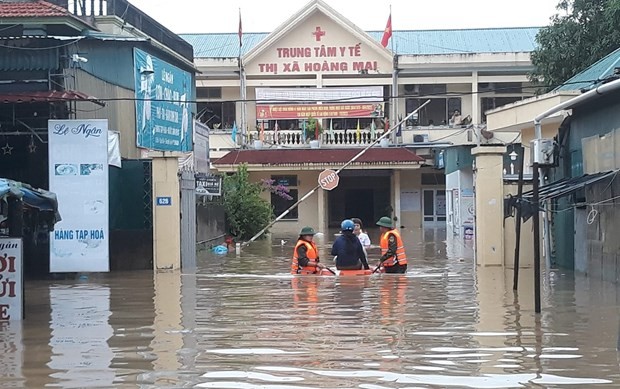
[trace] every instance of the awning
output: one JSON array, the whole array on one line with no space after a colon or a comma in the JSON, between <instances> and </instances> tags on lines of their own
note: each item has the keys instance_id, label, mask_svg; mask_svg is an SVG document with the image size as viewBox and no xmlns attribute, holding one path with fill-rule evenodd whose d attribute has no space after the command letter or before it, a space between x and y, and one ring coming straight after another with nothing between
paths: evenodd
<instances>
[{"instance_id":1,"label":"awning","mask_svg":"<svg viewBox=\"0 0 620 389\"><path fill-rule=\"evenodd\" d=\"M41 211L54 212L54 224L61 220L61 219L58 209L57 199L54 193L41 189L36 189L27 184L3 178L0 178L0 200L4 200L9 197L19 198L26 205Z\"/></svg>"},{"instance_id":2,"label":"awning","mask_svg":"<svg viewBox=\"0 0 620 389\"><path fill-rule=\"evenodd\" d=\"M618 174L619 170L615 170L611 171L592 174L585 174L579 177L560 180L553 183L542 186L539 190L539 200L543 201L564 196L570 194L587 186L610 177L616 174ZM529 191L522 194L525 199L531 200L534 191Z\"/></svg>"},{"instance_id":3,"label":"awning","mask_svg":"<svg viewBox=\"0 0 620 389\"><path fill-rule=\"evenodd\" d=\"M219 169L233 169L243 163L260 168L274 167L285 168L293 167L299 169L303 167L317 169L323 169L327 167L339 167L346 163L360 152L362 148L339 149L325 148L318 149L286 149L264 150L235 150L212 162L213 166ZM382 148L378 147L370 149L359 158L352 166L372 166L376 168L393 168L395 165L417 167L426 160L412 151L403 147L391 148Z\"/></svg>"},{"instance_id":4,"label":"awning","mask_svg":"<svg viewBox=\"0 0 620 389\"><path fill-rule=\"evenodd\" d=\"M101 106L105 106L105 102L100 101L96 97L90 96L78 91L66 90L64 91L40 91L16 92L0 94L0 104L28 103L41 102L54 102L77 101L89 101Z\"/></svg>"}]
</instances>

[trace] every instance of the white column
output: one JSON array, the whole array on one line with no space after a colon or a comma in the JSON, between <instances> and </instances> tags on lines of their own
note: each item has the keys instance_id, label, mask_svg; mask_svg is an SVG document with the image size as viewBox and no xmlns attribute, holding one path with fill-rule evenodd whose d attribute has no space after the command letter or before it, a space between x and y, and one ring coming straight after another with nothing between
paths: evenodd
<instances>
[{"instance_id":1,"label":"white column","mask_svg":"<svg viewBox=\"0 0 620 389\"><path fill-rule=\"evenodd\" d=\"M322 232L327 236L328 224L327 210L328 208L328 192L322 189L318 189L318 225L317 227L318 231Z\"/></svg>"},{"instance_id":2,"label":"white column","mask_svg":"<svg viewBox=\"0 0 620 389\"><path fill-rule=\"evenodd\" d=\"M480 98L478 92L478 81L479 79L477 71L472 71L472 86L471 84L472 91L472 121L474 125L480 124L481 120L480 102Z\"/></svg>"},{"instance_id":3,"label":"white column","mask_svg":"<svg viewBox=\"0 0 620 389\"><path fill-rule=\"evenodd\" d=\"M398 226L402 225L401 216L401 174L400 170L394 170L393 175L394 200L394 216L397 220L394 226Z\"/></svg>"}]
</instances>

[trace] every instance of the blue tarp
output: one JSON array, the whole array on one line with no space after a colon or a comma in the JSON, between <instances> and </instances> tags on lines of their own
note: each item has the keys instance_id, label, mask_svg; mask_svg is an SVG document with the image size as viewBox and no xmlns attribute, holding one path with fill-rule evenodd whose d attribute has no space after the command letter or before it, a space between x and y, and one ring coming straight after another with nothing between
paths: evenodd
<instances>
[{"instance_id":1,"label":"blue tarp","mask_svg":"<svg viewBox=\"0 0 620 389\"><path fill-rule=\"evenodd\" d=\"M58 209L57 199L55 194L45 190L32 188L30 185L15 181L3 178L0 178L0 200L4 200L8 197L14 197L19 199L26 205L42 211L54 212L55 217L54 224L62 219L61 218Z\"/></svg>"}]
</instances>

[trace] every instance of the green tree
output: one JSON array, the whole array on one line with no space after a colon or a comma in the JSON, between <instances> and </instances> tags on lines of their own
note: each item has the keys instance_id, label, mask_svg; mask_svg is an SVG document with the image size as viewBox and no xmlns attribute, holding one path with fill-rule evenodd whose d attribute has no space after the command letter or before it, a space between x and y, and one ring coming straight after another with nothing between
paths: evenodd
<instances>
[{"instance_id":1,"label":"green tree","mask_svg":"<svg viewBox=\"0 0 620 389\"><path fill-rule=\"evenodd\" d=\"M269 224L273 216L272 208L270 203L260 196L264 189L259 183L254 183L250 181L247 165L242 164L237 168L237 172L224 177L223 186L223 202L229 224L232 232L242 239L247 241L263 228Z\"/></svg>"},{"instance_id":2,"label":"green tree","mask_svg":"<svg viewBox=\"0 0 620 389\"><path fill-rule=\"evenodd\" d=\"M557 6L558 14L552 17L551 24L540 30L537 36L538 47L531 56L535 69L530 78L533 82L546 86L546 89L553 89L608 54L620 47L620 0L561 0Z\"/></svg>"}]
</instances>

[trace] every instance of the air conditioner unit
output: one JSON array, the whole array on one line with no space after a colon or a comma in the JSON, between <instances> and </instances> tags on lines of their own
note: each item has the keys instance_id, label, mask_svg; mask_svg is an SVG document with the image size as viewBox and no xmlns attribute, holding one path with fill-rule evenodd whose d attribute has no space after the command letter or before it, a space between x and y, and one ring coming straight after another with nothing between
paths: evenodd
<instances>
[{"instance_id":1,"label":"air conditioner unit","mask_svg":"<svg viewBox=\"0 0 620 389\"><path fill-rule=\"evenodd\" d=\"M416 143L427 143L429 140L429 135L427 134L415 134L413 137L413 142Z\"/></svg>"},{"instance_id":2,"label":"air conditioner unit","mask_svg":"<svg viewBox=\"0 0 620 389\"><path fill-rule=\"evenodd\" d=\"M532 164L537 163L541 166L550 166L554 165L555 161L554 159L555 155L555 144L553 139L535 139L530 142L530 159Z\"/></svg>"}]
</instances>

